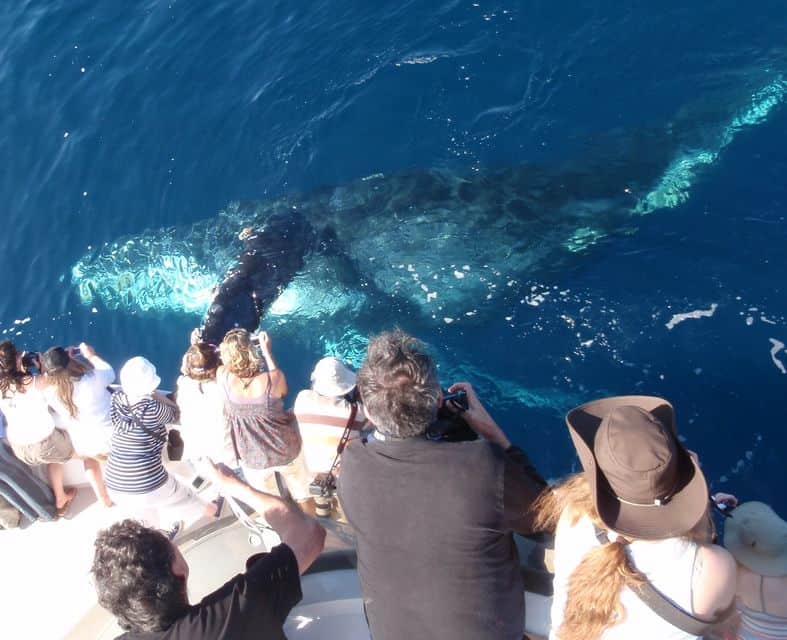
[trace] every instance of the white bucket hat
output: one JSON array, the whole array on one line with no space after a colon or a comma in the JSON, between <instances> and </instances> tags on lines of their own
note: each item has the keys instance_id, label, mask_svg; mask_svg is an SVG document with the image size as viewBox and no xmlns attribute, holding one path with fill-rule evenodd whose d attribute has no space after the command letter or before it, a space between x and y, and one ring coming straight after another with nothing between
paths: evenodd
<instances>
[{"instance_id":1,"label":"white bucket hat","mask_svg":"<svg viewBox=\"0 0 787 640\"><path fill-rule=\"evenodd\" d=\"M787 575L787 523L776 514L771 507L761 502L752 501L740 505L732 512L732 517L725 521L724 545L741 564L758 574L768 577L775 577Z\"/></svg>"},{"instance_id":2,"label":"white bucket hat","mask_svg":"<svg viewBox=\"0 0 787 640\"><path fill-rule=\"evenodd\" d=\"M327 357L318 361L311 375L312 389L321 395L329 397L335 397L342 396L350 392L356 386L356 374L339 360L333 357Z\"/></svg>"},{"instance_id":3,"label":"white bucket hat","mask_svg":"<svg viewBox=\"0 0 787 640\"><path fill-rule=\"evenodd\" d=\"M151 393L157 389L161 382L161 378L157 375L155 366L150 361L139 355L128 360L121 369L120 374L120 381L124 392L130 398L140 398Z\"/></svg>"}]
</instances>

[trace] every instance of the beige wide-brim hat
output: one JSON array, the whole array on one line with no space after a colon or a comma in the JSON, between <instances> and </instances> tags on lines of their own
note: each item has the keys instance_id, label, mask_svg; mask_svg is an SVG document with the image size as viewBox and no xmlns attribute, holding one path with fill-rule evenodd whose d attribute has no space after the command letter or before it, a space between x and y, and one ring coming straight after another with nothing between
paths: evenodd
<instances>
[{"instance_id":1,"label":"beige wide-brim hat","mask_svg":"<svg viewBox=\"0 0 787 640\"><path fill-rule=\"evenodd\" d=\"M337 397L342 396L350 392L356 385L356 374L352 371L338 359L333 357L325 357L317 363L311 375L312 389L321 395L329 397Z\"/></svg>"},{"instance_id":2,"label":"beige wide-brim hat","mask_svg":"<svg viewBox=\"0 0 787 640\"><path fill-rule=\"evenodd\" d=\"M128 360L121 369L119 376L121 385L124 393L131 399L138 399L153 392L159 387L161 380L156 371L156 367L148 360L141 356L137 356Z\"/></svg>"},{"instance_id":3,"label":"beige wide-brim hat","mask_svg":"<svg viewBox=\"0 0 787 640\"><path fill-rule=\"evenodd\" d=\"M758 574L768 577L779 577L787 575L787 523L776 514L771 507L764 503L753 501L739 505L725 521L724 546L730 551L739 563Z\"/></svg>"},{"instance_id":4,"label":"beige wide-brim hat","mask_svg":"<svg viewBox=\"0 0 787 640\"><path fill-rule=\"evenodd\" d=\"M707 483L698 465L677 438L673 406L663 398L648 396L619 396L592 401L570 411L566 417L571 437L584 470L599 517L609 529L624 535L645 540L656 540L682 535L692 530L706 514L709 502Z\"/></svg>"}]
</instances>

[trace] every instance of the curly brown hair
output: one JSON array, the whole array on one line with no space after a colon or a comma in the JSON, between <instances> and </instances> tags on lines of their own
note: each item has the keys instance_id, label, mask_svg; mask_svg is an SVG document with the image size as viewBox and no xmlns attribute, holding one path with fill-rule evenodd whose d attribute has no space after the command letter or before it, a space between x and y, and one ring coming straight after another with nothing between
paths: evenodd
<instances>
[{"instance_id":1,"label":"curly brown hair","mask_svg":"<svg viewBox=\"0 0 787 640\"><path fill-rule=\"evenodd\" d=\"M235 328L226 333L219 347L222 361L227 370L240 378L252 378L260 372L260 358L251 341L251 335L246 329Z\"/></svg>"},{"instance_id":2,"label":"curly brown hair","mask_svg":"<svg viewBox=\"0 0 787 640\"><path fill-rule=\"evenodd\" d=\"M95 542L95 552L91 571L97 591L99 603L116 617L120 626L127 631L140 632L164 631L188 611L188 603L185 579L172 573L174 550L171 542L160 532L142 525L134 520L127 519L99 532Z\"/></svg>"},{"instance_id":3,"label":"curly brown hair","mask_svg":"<svg viewBox=\"0 0 787 640\"><path fill-rule=\"evenodd\" d=\"M194 380L201 382L214 380L216 376L216 371L220 365L221 361L215 347L209 343L200 342L190 346L183 356L181 367L181 373L186 376Z\"/></svg>"}]
</instances>

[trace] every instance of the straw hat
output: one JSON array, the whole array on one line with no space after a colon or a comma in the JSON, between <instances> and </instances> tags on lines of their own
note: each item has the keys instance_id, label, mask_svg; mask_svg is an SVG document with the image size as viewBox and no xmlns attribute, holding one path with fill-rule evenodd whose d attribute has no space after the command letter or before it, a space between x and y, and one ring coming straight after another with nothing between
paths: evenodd
<instances>
[{"instance_id":1,"label":"straw hat","mask_svg":"<svg viewBox=\"0 0 787 640\"><path fill-rule=\"evenodd\" d=\"M312 389L321 395L329 397L335 397L342 396L350 392L356 386L356 374L339 360L333 357L327 357L318 361L311 375Z\"/></svg>"},{"instance_id":2,"label":"straw hat","mask_svg":"<svg viewBox=\"0 0 787 640\"><path fill-rule=\"evenodd\" d=\"M724 544L740 564L761 575L768 577L778 577L787 575L787 523L776 514L770 506L761 502L752 501L739 505L725 522Z\"/></svg>"},{"instance_id":3,"label":"straw hat","mask_svg":"<svg viewBox=\"0 0 787 640\"><path fill-rule=\"evenodd\" d=\"M706 481L698 466L677 438L673 407L663 398L644 396L620 396L593 401L572 410L565 417L571 436L587 478L598 514L607 527L626 536L655 540L681 535L691 530L706 514L709 499Z\"/></svg>"},{"instance_id":4,"label":"straw hat","mask_svg":"<svg viewBox=\"0 0 787 640\"><path fill-rule=\"evenodd\" d=\"M122 367L119 375L122 388L126 395L130 398L140 398L151 393L157 389L161 382L161 378L157 375L155 366L151 362L145 358L140 356L136 356L127 361Z\"/></svg>"}]
</instances>

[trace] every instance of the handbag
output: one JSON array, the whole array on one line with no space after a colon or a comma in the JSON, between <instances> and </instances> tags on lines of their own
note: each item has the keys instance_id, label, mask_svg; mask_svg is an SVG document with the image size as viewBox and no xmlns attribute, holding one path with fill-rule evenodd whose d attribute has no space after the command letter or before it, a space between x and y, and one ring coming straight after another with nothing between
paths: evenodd
<instances>
[{"instance_id":1,"label":"handbag","mask_svg":"<svg viewBox=\"0 0 787 640\"><path fill-rule=\"evenodd\" d=\"M167 454L170 461L181 461L183 456L185 443L178 429L172 429L168 430L167 441Z\"/></svg>"}]
</instances>

